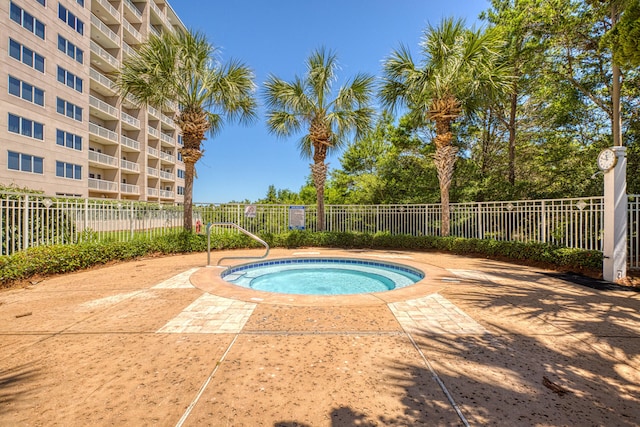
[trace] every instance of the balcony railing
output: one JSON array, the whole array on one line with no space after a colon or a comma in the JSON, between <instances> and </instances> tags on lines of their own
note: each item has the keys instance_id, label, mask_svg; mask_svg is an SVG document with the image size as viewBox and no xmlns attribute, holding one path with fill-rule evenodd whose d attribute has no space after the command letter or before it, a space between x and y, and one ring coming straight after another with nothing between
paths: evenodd
<instances>
[{"instance_id":1,"label":"balcony railing","mask_svg":"<svg viewBox=\"0 0 640 427\"><path fill-rule=\"evenodd\" d=\"M159 170L151 167L147 167L147 175L149 176L158 177L159 175Z\"/></svg>"},{"instance_id":2,"label":"balcony railing","mask_svg":"<svg viewBox=\"0 0 640 427\"><path fill-rule=\"evenodd\" d=\"M160 157L159 156L159 150L156 149L152 147L147 147L147 153L152 156L156 158Z\"/></svg>"},{"instance_id":3,"label":"balcony railing","mask_svg":"<svg viewBox=\"0 0 640 427\"><path fill-rule=\"evenodd\" d=\"M160 117L163 122L173 127L175 127L175 123L174 120L167 116L163 114L161 114L161 117Z\"/></svg>"},{"instance_id":4,"label":"balcony railing","mask_svg":"<svg viewBox=\"0 0 640 427\"><path fill-rule=\"evenodd\" d=\"M129 161L121 158L120 162L121 168L125 169L129 171L138 172L140 171L140 165L134 162Z\"/></svg>"},{"instance_id":5,"label":"balcony railing","mask_svg":"<svg viewBox=\"0 0 640 427\"><path fill-rule=\"evenodd\" d=\"M175 139L172 137L164 133L160 133L160 139L164 142L171 144L171 145L175 145Z\"/></svg>"},{"instance_id":6,"label":"balcony railing","mask_svg":"<svg viewBox=\"0 0 640 427\"><path fill-rule=\"evenodd\" d=\"M119 110L105 102L91 95L89 97L89 105L113 117L118 118L118 114Z\"/></svg>"},{"instance_id":7,"label":"balcony railing","mask_svg":"<svg viewBox=\"0 0 640 427\"><path fill-rule=\"evenodd\" d=\"M167 161L174 163L175 161L175 156L171 154L166 153L161 151L160 154L160 158Z\"/></svg>"},{"instance_id":8,"label":"balcony railing","mask_svg":"<svg viewBox=\"0 0 640 427\"><path fill-rule=\"evenodd\" d=\"M148 114L156 118L160 118L160 114L157 109L153 107L150 105L148 105L147 108Z\"/></svg>"},{"instance_id":9,"label":"balcony railing","mask_svg":"<svg viewBox=\"0 0 640 427\"><path fill-rule=\"evenodd\" d=\"M167 180L174 180L174 174L170 172L162 171L161 169L160 174L160 178Z\"/></svg>"},{"instance_id":10,"label":"balcony railing","mask_svg":"<svg viewBox=\"0 0 640 427\"><path fill-rule=\"evenodd\" d=\"M165 190L160 190L160 197L163 198L172 198L174 197L174 193L173 191Z\"/></svg>"},{"instance_id":11,"label":"balcony railing","mask_svg":"<svg viewBox=\"0 0 640 427\"><path fill-rule=\"evenodd\" d=\"M122 48L124 53L129 56L134 56L136 52L132 47L125 42L122 43Z\"/></svg>"},{"instance_id":12,"label":"balcony railing","mask_svg":"<svg viewBox=\"0 0 640 427\"><path fill-rule=\"evenodd\" d=\"M93 13L91 16L91 23L96 27L112 41L117 45L119 45L120 39L118 35L114 32L96 16Z\"/></svg>"},{"instance_id":13,"label":"balcony railing","mask_svg":"<svg viewBox=\"0 0 640 427\"><path fill-rule=\"evenodd\" d=\"M147 188L147 194L148 196L152 196L157 197L158 195L158 189L152 188Z\"/></svg>"},{"instance_id":14,"label":"balcony railing","mask_svg":"<svg viewBox=\"0 0 640 427\"><path fill-rule=\"evenodd\" d=\"M118 190L117 184L115 182L98 179L90 178L88 180L88 185L89 189L97 190L101 191L110 192L117 192Z\"/></svg>"},{"instance_id":15,"label":"balcony railing","mask_svg":"<svg viewBox=\"0 0 640 427\"><path fill-rule=\"evenodd\" d=\"M118 142L118 134L110 130L99 125L93 123L89 123L89 132L96 135L114 142Z\"/></svg>"},{"instance_id":16,"label":"balcony railing","mask_svg":"<svg viewBox=\"0 0 640 427\"><path fill-rule=\"evenodd\" d=\"M96 70L92 68L90 68L90 78L105 87L115 92L116 90L115 83L110 79L105 76Z\"/></svg>"},{"instance_id":17,"label":"balcony railing","mask_svg":"<svg viewBox=\"0 0 640 427\"><path fill-rule=\"evenodd\" d=\"M91 51L97 55L105 61L110 65L116 69L120 69L120 64L118 60L95 42L92 39L90 42L90 47Z\"/></svg>"},{"instance_id":18,"label":"balcony railing","mask_svg":"<svg viewBox=\"0 0 640 427\"><path fill-rule=\"evenodd\" d=\"M151 135L157 138L159 137L159 131L151 126L148 126L148 131L149 135Z\"/></svg>"},{"instance_id":19,"label":"balcony railing","mask_svg":"<svg viewBox=\"0 0 640 427\"><path fill-rule=\"evenodd\" d=\"M138 185L127 184L125 183L121 183L121 191L122 193L133 194L139 194L140 190Z\"/></svg>"},{"instance_id":20,"label":"balcony railing","mask_svg":"<svg viewBox=\"0 0 640 427\"><path fill-rule=\"evenodd\" d=\"M97 162L99 164L113 167L117 167L119 161L115 157L94 151L89 151L89 161Z\"/></svg>"},{"instance_id":21,"label":"balcony railing","mask_svg":"<svg viewBox=\"0 0 640 427\"><path fill-rule=\"evenodd\" d=\"M137 119L122 111L121 114L121 120L138 129L140 129L140 121Z\"/></svg>"},{"instance_id":22,"label":"balcony railing","mask_svg":"<svg viewBox=\"0 0 640 427\"><path fill-rule=\"evenodd\" d=\"M125 19L122 19L122 24L125 30L128 31L140 44L142 41L142 37L140 33Z\"/></svg>"},{"instance_id":23,"label":"balcony railing","mask_svg":"<svg viewBox=\"0 0 640 427\"><path fill-rule=\"evenodd\" d=\"M140 19L142 19L142 14L136 6L130 1L132 0L125 0L124 2L125 6L129 8L133 14L139 18Z\"/></svg>"},{"instance_id":24,"label":"balcony railing","mask_svg":"<svg viewBox=\"0 0 640 427\"><path fill-rule=\"evenodd\" d=\"M120 21L120 13L106 0L94 0L99 4L103 7L103 8L109 12L116 21Z\"/></svg>"},{"instance_id":25,"label":"balcony railing","mask_svg":"<svg viewBox=\"0 0 640 427\"><path fill-rule=\"evenodd\" d=\"M121 143L122 145L133 149L137 151L141 150L140 149L140 143L137 141L123 135L121 135Z\"/></svg>"}]
</instances>

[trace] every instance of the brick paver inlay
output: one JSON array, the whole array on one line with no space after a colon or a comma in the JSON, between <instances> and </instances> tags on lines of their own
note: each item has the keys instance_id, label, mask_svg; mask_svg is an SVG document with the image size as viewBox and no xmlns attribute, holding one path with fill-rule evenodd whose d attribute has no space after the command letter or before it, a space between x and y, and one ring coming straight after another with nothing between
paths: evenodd
<instances>
[{"instance_id":1,"label":"brick paver inlay","mask_svg":"<svg viewBox=\"0 0 640 427\"><path fill-rule=\"evenodd\" d=\"M187 307L179 314L156 332L159 333L206 333L210 334L223 333L239 333L242 329L255 308L256 304L221 297L209 294L204 294Z\"/></svg>"},{"instance_id":2,"label":"brick paver inlay","mask_svg":"<svg viewBox=\"0 0 640 427\"><path fill-rule=\"evenodd\" d=\"M444 297L438 294L432 294L421 298L388 304L389 307L405 331L409 333L421 333L467 335L481 335L489 333L486 329Z\"/></svg>"}]
</instances>

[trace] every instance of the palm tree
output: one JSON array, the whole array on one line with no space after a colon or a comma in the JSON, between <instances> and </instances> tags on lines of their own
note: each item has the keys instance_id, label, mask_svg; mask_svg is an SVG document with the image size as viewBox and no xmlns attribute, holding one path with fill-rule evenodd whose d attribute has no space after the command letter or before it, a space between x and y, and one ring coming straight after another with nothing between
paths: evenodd
<instances>
[{"instance_id":1,"label":"palm tree","mask_svg":"<svg viewBox=\"0 0 640 427\"><path fill-rule=\"evenodd\" d=\"M202 143L207 133L215 137L225 121L236 120L247 122L256 118L255 84L252 71L246 65L234 60L222 65L216 58L216 50L201 33L188 31L163 32L160 36L152 35L133 56L125 60L117 75L116 85L122 98L130 94L139 106L150 106L163 107L177 102L178 108L175 119L183 138L183 146L179 150L185 165L184 214L184 229L189 232L192 228L192 204L195 163L203 156Z\"/></svg>"},{"instance_id":2,"label":"palm tree","mask_svg":"<svg viewBox=\"0 0 640 427\"><path fill-rule=\"evenodd\" d=\"M354 132L356 141L370 130L374 112L370 105L374 87L374 80L372 76L360 73L337 91L335 98L331 98L333 84L336 80L337 60L335 53L321 48L312 53L306 62L307 71L303 77L296 76L292 82L287 82L273 75L269 76L265 85L264 97L267 108L267 126L272 133L284 137L300 132L305 127L307 132L298 143L302 158L312 158L311 171L316 192L317 208L317 231L325 230L324 205L324 187L328 168L325 159L330 152L339 149L345 144L347 136Z\"/></svg>"},{"instance_id":3,"label":"palm tree","mask_svg":"<svg viewBox=\"0 0 640 427\"><path fill-rule=\"evenodd\" d=\"M510 87L510 72L506 65L500 63L502 42L495 31L482 31L465 28L464 21L447 18L442 21L438 27L429 26L422 36L421 51L424 58L420 64L414 63L409 50L403 46L393 52L385 61L383 67L383 78L379 94L383 105L392 109L402 106L407 108L412 122L417 126L423 126L432 121L435 125L435 136L433 142L436 148L434 160L438 175L441 197L442 213L441 236L448 236L450 231L449 191L458 150L454 144L453 123L465 113L473 111L482 96L496 96Z\"/></svg>"}]
</instances>

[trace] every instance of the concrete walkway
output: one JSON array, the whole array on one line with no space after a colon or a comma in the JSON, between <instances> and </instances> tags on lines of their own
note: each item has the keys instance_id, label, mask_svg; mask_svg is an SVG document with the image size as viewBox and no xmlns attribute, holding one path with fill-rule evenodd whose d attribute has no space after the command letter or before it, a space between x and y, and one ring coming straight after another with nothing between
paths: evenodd
<instances>
[{"instance_id":1,"label":"concrete walkway","mask_svg":"<svg viewBox=\"0 0 640 427\"><path fill-rule=\"evenodd\" d=\"M560 279L549 272L492 261L441 254L406 252L318 250L299 251L273 250L270 258L318 255L382 259L419 268L427 274L425 280L409 288L377 294L331 297L270 294L236 287L219 279L220 269L205 266L206 254L143 260L49 279L30 288L0 292L0 425L338 426L411 425L593 425L640 426L640 293L626 290L599 291ZM254 251L234 251L233 256L256 255Z\"/></svg>"}]
</instances>

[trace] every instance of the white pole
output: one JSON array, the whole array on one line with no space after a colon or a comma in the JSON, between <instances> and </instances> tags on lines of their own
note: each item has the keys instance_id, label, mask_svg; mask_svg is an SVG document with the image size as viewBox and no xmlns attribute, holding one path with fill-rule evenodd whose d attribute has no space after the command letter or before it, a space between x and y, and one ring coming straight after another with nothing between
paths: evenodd
<instances>
[{"instance_id":1,"label":"white pole","mask_svg":"<svg viewBox=\"0 0 640 427\"><path fill-rule=\"evenodd\" d=\"M620 146L615 146L610 148L615 152L617 161L614 167L604 173L604 204L603 265L603 278L607 281L614 282L627 276L627 207L626 180L626 147Z\"/></svg>"}]
</instances>

